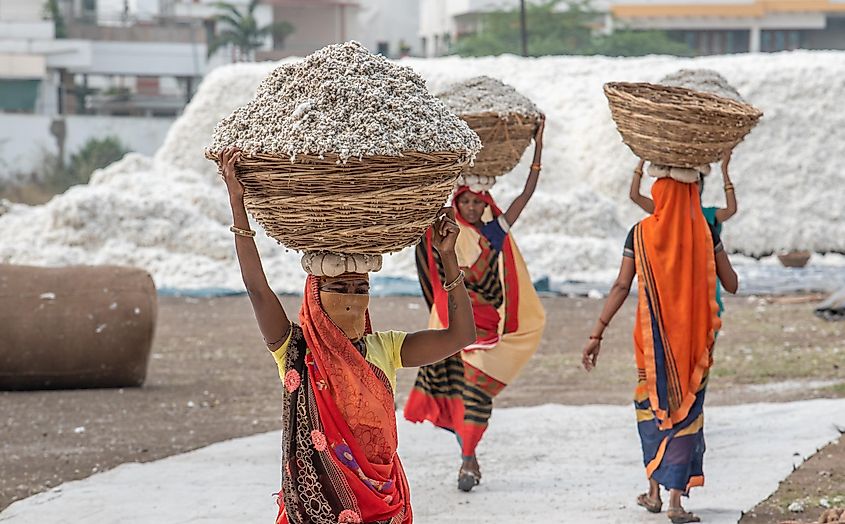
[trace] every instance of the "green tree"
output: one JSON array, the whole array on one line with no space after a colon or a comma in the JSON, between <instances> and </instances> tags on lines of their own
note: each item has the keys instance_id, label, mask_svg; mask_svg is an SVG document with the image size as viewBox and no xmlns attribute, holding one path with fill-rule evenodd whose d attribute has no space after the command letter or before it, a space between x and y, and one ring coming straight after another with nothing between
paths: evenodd
<instances>
[{"instance_id":1,"label":"green tree","mask_svg":"<svg viewBox=\"0 0 845 524\"><path fill-rule=\"evenodd\" d=\"M213 5L222 12L213 18L223 26L222 30L214 36L208 47L208 56L210 57L222 48L231 45L237 50L237 61L250 61L254 59L255 50L262 46L266 37L271 34L278 45L282 45L286 37L294 32L294 27L288 22L284 21L276 22L259 27L253 14L260 0L250 0L245 12L241 12L236 5L225 2L218 2Z\"/></svg>"},{"instance_id":2,"label":"green tree","mask_svg":"<svg viewBox=\"0 0 845 524\"><path fill-rule=\"evenodd\" d=\"M609 35L597 37L594 42L591 54L598 54L608 56L619 56L623 57L642 56L653 54L661 54L681 56L689 56L693 54L692 49L685 43L671 39L665 31L645 31L619 30Z\"/></svg>"},{"instance_id":3,"label":"green tree","mask_svg":"<svg viewBox=\"0 0 845 524\"><path fill-rule=\"evenodd\" d=\"M687 45L670 39L666 33L661 31L641 31L621 30L609 35L596 35L593 30L600 25L602 15L591 7L590 0L546 0L542 3L526 5L526 19L528 42L528 55L533 56L556 55L590 55L599 54L611 56L639 56L654 54L690 55L691 51ZM486 13L481 19L478 33L461 38L455 46L454 52L462 56L482 56L508 53L521 54L519 13L518 9Z\"/></svg>"},{"instance_id":4,"label":"green tree","mask_svg":"<svg viewBox=\"0 0 845 524\"><path fill-rule=\"evenodd\" d=\"M70 162L62 180L55 180L59 186L63 185L67 187L78 184L84 184L88 182L93 171L107 166L120 159L129 152L118 138L110 136L101 139L93 138L86 141L81 148L71 155Z\"/></svg>"},{"instance_id":5,"label":"green tree","mask_svg":"<svg viewBox=\"0 0 845 524\"><path fill-rule=\"evenodd\" d=\"M537 56L555 54L577 54L591 45L591 26L598 18L598 14L590 8L588 0L548 0L539 4L527 4L526 9L526 24L528 28L528 55ZM486 13L480 20L480 31L472 35L461 38L456 44L454 51L461 56L473 56L496 55L506 53L521 54L520 11L517 9Z\"/></svg>"},{"instance_id":6,"label":"green tree","mask_svg":"<svg viewBox=\"0 0 845 524\"><path fill-rule=\"evenodd\" d=\"M43 6L43 16L47 19L52 20L54 25L55 38L67 38L67 29L64 18L61 11L58 0L47 0Z\"/></svg>"}]
</instances>

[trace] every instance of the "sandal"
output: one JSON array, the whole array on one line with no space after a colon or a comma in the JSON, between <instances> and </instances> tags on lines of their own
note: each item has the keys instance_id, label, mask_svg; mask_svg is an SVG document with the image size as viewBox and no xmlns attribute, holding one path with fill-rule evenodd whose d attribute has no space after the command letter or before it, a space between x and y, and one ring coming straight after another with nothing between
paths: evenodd
<instances>
[{"instance_id":1,"label":"sandal","mask_svg":"<svg viewBox=\"0 0 845 524\"><path fill-rule=\"evenodd\" d=\"M662 510L662 502L659 498L655 500L649 497L647 493L642 493L637 498L637 505L641 506L651 513L660 513Z\"/></svg>"},{"instance_id":2,"label":"sandal","mask_svg":"<svg viewBox=\"0 0 845 524\"><path fill-rule=\"evenodd\" d=\"M458 489L464 492L469 492L476 486L480 483L480 478L474 472L466 470L462 470L459 474L458 483Z\"/></svg>"},{"instance_id":3,"label":"sandal","mask_svg":"<svg viewBox=\"0 0 845 524\"><path fill-rule=\"evenodd\" d=\"M694 514L690 512L688 512L682 508L670 508L667 512L667 516L673 524L680 524L695 523L700 522L700 518Z\"/></svg>"},{"instance_id":4,"label":"sandal","mask_svg":"<svg viewBox=\"0 0 845 524\"><path fill-rule=\"evenodd\" d=\"M477 462L475 463L476 468L467 467L466 461L464 462L459 470L458 483L458 489L465 492L469 492L480 483L481 477L480 471L477 469Z\"/></svg>"}]
</instances>

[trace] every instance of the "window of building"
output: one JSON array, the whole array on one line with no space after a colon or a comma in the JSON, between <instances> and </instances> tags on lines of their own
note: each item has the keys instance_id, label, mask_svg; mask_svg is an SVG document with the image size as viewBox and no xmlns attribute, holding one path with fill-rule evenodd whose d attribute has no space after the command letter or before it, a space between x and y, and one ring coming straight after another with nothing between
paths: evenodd
<instances>
[{"instance_id":1,"label":"window of building","mask_svg":"<svg viewBox=\"0 0 845 524\"><path fill-rule=\"evenodd\" d=\"M797 30L763 30L761 36L761 51L766 52L774 52L800 49L803 45L802 32Z\"/></svg>"},{"instance_id":2,"label":"window of building","mask_svg":"<svg viewBox=\"0 0 845 524\"><path fill-rule=\"evenodd\" d=\"M382 41L378 41L380 42L377 42L377 54L387 57L389 57L389 42Z\"/></svg>"},{"instance_id":3,"label":"window of building","mask_svg":"<svg viewBox=\"0 0 845 524\"><path fill-rule=\"evenodd\" d=\"M40 80L0 79L0 112L23 112L30 113L34 111L40 85Z\"/></svg>"},{"instance_id":4,"label":"window of building","mask_svg":"<svg viewBox=\"0 0 845 524\"><path fill-rule=\"evenodd\" d=\"M705 30L703 31L684 31L679 34L673 32L669 34L686 43L696 54L701 55L727 54L748 52L750 48L750 39L747 31L738 30L710 31Z\"/></svg>"}]
</instances>

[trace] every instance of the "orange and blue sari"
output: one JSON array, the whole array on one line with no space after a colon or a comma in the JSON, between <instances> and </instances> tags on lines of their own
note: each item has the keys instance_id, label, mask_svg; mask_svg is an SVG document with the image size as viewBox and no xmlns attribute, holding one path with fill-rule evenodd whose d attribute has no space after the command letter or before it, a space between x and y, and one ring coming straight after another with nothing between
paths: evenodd
<instances>
[{"instance_id":1,"label":"orange and blue sari","mask_svg":"<svg viewBox=\"0 0 845 524\"><path fill-rule=\"evenodd\" d=\"M632 229L633 247L626 255L634 257L639 288L638 307L634 333L635 353L639 378L634 401L647 476L667 488L688 492L690 488L704 485L703 459L705 450L703 406L716 332L720 327L719 307L716 301L716 277L715 254L721 247L702 214L697 186L666 178L656 181L652 189L655 206L653 215L643 220Z\"/></svg>"}]
</instances>

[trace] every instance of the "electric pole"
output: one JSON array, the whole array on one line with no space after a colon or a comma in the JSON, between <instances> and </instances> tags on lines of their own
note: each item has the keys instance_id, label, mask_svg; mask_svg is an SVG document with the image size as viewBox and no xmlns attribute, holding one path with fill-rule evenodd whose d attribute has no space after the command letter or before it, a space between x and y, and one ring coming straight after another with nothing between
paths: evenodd
<instances>
[{"instance_id":1,"label":"electric pole","mask_svg":"<svg viewBox=\"0 0 845 524\"><path fill-rule=\"evenodd\" d=\"M521 40L522 56L527 57L528 55L527 35L526 18L526 13L525 0L520 0L520 26Z\"/></svg>"}]
</instances>

